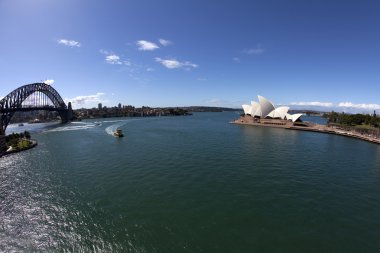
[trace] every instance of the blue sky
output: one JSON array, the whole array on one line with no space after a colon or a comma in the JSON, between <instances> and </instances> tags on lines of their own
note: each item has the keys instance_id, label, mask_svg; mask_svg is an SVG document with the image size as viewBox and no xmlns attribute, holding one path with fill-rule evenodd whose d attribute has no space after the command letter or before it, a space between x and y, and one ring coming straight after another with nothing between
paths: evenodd
<instances>
[{"instance_id":1,"label":"blue sky","mask_svg":"<svg viewBox=\"0 0 380 253\"><path fill-rule=\"evenodd\" d=\"M75 108L96 106L99 101L110 107L119 103L140 106L179 106L202 105L236 107L253 100L260 94L277 104L321 108L326 111L334 108L363 110L380 108L380 1L322 1L280 1L265 0L260 1L136 0L131 1L97 0L0 0L0 98L19 86L40 81L51 80L53 86L68 101L73 101Z\"/></svg>"}]
</instances>

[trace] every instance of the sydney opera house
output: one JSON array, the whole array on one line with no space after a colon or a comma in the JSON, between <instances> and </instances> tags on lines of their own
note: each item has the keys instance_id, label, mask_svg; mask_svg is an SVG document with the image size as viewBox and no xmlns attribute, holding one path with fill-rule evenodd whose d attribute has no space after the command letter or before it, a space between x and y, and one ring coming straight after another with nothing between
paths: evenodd
<instances>
[{"instance_id":1,"label":"sydney opera house","mask_svg":"<svg viewBox=\"0 0 380 253\"><path fill-rule=\"evenodd\" d=\"M301 114L288 114L289 107L283 106L276 108L270 101L263 97L259 95L258 98L259 102L252 101L250 105L246 104L242 105L244 112L245 116L250 117L256 122L260 123L260 119L265 121L261 123L271 123L267 120L277 120L271 122L276 123L280 123L286 121L291 122L295 122L300 121Z\"/></svg>"}]
</instances>

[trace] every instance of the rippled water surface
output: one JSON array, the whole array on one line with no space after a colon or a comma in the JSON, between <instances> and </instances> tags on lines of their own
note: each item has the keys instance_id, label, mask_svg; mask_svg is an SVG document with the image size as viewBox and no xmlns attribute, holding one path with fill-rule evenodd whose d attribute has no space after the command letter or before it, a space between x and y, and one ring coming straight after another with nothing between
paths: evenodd
<instances>
[{"instance_id":1,"label":"rippled water surface","mask_svg":"<svg viewBox=\"0 0 380 253\"><path fill-rule=\"evenodd\" d=\"M225 113L200 113L187 117L129 118L104 119L60 125L23 126L32 128L32 136L40 143L34 149L0 158L0 251L4 251L131 252L380 252L380 146L346 137L281 129L234 125L227 123L240 115L226 111ZM126 135L123 139L113 137L111 133L120 127ZM8 131L18 130L11 127Z\"/></svg>"}]
</instances>

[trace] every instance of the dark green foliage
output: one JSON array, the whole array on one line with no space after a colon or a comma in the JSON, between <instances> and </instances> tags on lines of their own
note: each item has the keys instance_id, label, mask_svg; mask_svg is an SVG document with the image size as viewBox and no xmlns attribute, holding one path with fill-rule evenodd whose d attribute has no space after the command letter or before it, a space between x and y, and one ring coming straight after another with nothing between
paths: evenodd
<instances>
[{"instance_id":1,"label":"dark green foliage","mask_svg":"<svg viewBox=\"0 0 380 253\"><path fill-rule=\"evenodd\" d=\"M22 132L24 133L13 133L6 136L6 143L10 146L16 147L21 139L26 138L26 139L30 139L31 137L30 133L27 131Z\"/></svg>"},{"instance_id":2,"label":"dark green foliage","mask_svg":"<svg viewBox=\"0 0 380 253\"><path fill-rule=\"evenodd\" d=\"M380 118L375 116L377 115L372 116L368 114L352 114L338 113L333 111L327 115L328 121L330 123L340 124L349 126L366 125L372 126L375 127L379 127L380 123Z\"/></svg>"},{"instance_id":3,"label":"dark green foliage","mask_svg":"<svg viewBox=\"0 0 380 253\"><path fill-rule=\"evenodd\" d=\"M30 133L28 131L24 131L24 134L26 139L30 139L31 137Z\"/></svg>"}]
</instances>

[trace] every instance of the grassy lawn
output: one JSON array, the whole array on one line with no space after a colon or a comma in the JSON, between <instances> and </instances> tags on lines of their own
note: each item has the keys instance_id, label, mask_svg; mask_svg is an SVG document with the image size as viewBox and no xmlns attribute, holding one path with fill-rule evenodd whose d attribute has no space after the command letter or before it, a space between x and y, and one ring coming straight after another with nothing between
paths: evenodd
<instances>
[{"instance_id":1,"label":"grassy lawn","mask_svg":"<svg viewBox=\"0 0 380 253\"><path fill-rule=\"evenodd\" d=\"M357 125L353 127L357 128L355 129L371 130L377 130L379 129L369 125Z\"/></svg>"},{"instance_id":2,"label":"grassy lawn","mask_svg":"<svg viewBox=\"0 0 380 253\"><path fill-rule=\"evenodd\" d=\"M31 144L30 141L22 139L22 140L19 141L17 147L20 149L28 148L30 145Z\"/></svg>"}]
</instances>

